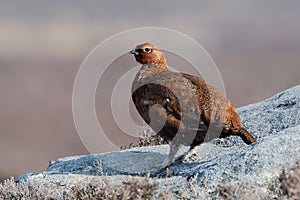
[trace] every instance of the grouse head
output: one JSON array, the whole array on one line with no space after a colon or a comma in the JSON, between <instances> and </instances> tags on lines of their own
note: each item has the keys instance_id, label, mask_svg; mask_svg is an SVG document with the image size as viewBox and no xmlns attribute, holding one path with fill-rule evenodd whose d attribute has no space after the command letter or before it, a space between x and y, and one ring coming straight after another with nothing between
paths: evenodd
<instances>
[{"instance_id":1,"label":"grouse head","mask_svg":"<svg viewBox=\"0 0 300 200\"><path fill-rule=\"evenodd\" d=\"M136 61L142 64L157 65L166 65L166 60L163 52L151 43L145 43L137 45L131 52L129 53L134 54Z\"/></svg>"}]
</instances>

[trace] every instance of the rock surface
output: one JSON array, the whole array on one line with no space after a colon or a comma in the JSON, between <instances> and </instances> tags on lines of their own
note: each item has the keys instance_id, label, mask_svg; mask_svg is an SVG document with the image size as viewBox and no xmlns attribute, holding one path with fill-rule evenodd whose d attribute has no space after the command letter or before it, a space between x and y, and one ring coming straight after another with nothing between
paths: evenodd
<instances>
[{"instance_id":1,"label":"rock surface","mask_svg":"<svg viewBox=\"0 0 300 200\"><path fill-rule=\"evenodd\" d=\"M300 156L300 84L280 93L264 101L237 109L243 121L244 126L256 137L257 141L251 145L245 145L239 137L232 137L224 139L216 139L210 142L203 144L197 148L196 156L192 161L187 163L177 162L169 167L170 173L168 177L164 174L157 173L157 169L168 154L169 147L166 145L136 148L122 151L91 155L68 157L59 159L50 165L47 170L37 173L30 173L23 176L19 177L18 182L23 181L33 181L44 185L59 180L65 188L69 188L73 185L80 184L86 184L92 179L96 179L104 176L112 182L119 182L134 176L142 176L149 175L159 182L159 190L163 190L167 187L171 187L174 191L178 190L192 178L203 193L207 195L213 195L218 187L222 185L242 186L247 187L249 191L259 191L263 194L268 193L269 186L274 178L278 177L283 169L288 169ZM182 148L181 154L188 149Z\"/></svg>"}]
</instances>

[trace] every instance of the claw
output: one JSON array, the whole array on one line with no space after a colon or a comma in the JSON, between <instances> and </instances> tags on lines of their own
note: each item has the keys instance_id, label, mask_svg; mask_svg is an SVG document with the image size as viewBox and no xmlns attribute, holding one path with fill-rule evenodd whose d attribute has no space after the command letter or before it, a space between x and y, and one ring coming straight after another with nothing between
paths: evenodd
<instances>
[{"instance_id":1,"label":"claw","mask_svg":"<svg viewBox=\"0 0 300 200\"><path fill-rule=\"evenodd\" d=\"M192 159L195 157L197 157L196 151L195 147L191 147L191 149L187 152L185 156L183 156L182 161L184 163L186 163L194 160Z\"/></svg>"}]
</instances>

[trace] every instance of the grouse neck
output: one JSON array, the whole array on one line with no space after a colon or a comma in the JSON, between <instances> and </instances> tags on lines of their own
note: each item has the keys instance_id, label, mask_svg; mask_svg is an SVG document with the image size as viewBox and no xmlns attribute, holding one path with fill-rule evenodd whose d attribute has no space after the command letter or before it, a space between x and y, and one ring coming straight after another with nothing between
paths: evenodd
<instances>
[{"instance_id":1,"label":"grouse neck","mask_svg":"<svg viewBox=\"0 0 300 200\"><path fill-rule=\"evenodd\" d=\"M148 75L152 75L160 73L166 71L168 71L168 66L165 64L154 64L150 63L152 64L143 64L140 70L142 72L146 73Z\"/></svg>"}]
</instances>

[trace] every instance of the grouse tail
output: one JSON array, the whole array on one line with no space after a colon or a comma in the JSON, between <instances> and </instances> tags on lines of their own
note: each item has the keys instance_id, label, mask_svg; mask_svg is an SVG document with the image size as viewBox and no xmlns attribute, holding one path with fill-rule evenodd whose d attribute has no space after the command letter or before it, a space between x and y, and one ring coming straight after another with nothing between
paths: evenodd
<instances>
[{"instance_id":1,"label":"grouse tail","mask_svg":"<svg viewBox=\"0 0 300 200\"><path fill-rule=\"evenodd\" d=\"M239 130L239 134L238 134L246 144L250 145L251 144L254 142L255 142L255 138L244 128L242 128Z\"/></svg>"}]
</instances>

